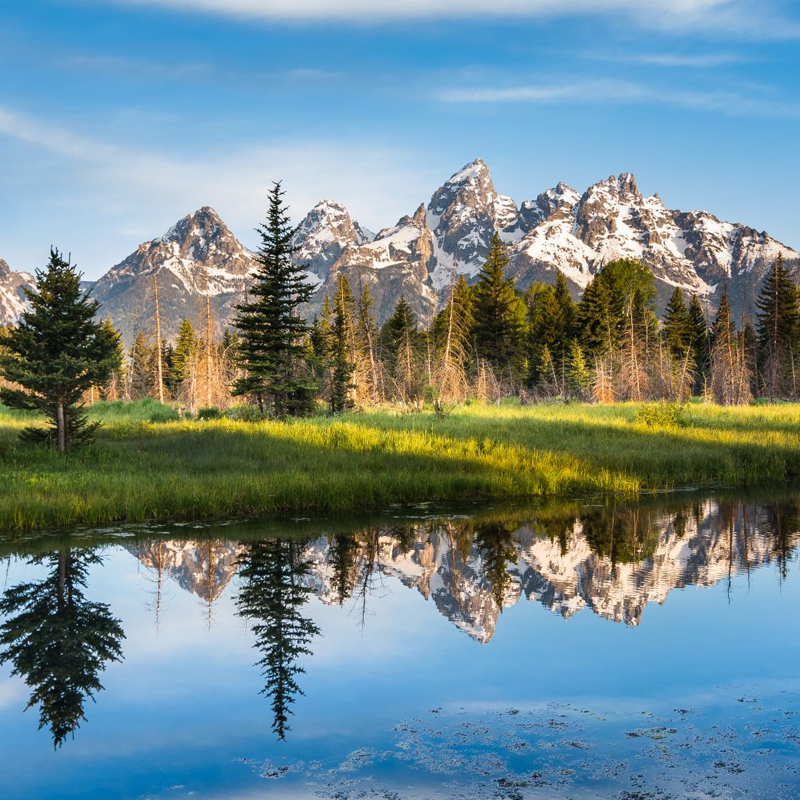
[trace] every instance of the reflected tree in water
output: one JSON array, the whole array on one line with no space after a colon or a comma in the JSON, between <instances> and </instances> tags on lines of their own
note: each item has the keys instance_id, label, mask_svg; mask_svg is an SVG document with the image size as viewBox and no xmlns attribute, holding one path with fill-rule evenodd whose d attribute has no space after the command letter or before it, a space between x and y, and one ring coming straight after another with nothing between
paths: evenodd
<instances>
[{"instance_id":1,"label":"reflected tree in water","mask_svg":"<svg viewBox=\"0 0 800 800\"><path fill-rule=\"evenodd\" d=\"M92 551L80 551L64 548L56 552L31 559L28 563L45 565L49 570L47 577L39 581L21 584L7 589L0 600L0 613L8 617L0 628L0 662L11 662L14 674L22 676L32 692L27 708L38 705L40 710L39 728L49 727L56 749L85 721L84 702L103 689L98 677L108 662L122 660L121 642L124 636L120 621L112 616L108 605L87 600L84 595L89 565L102 563L100 557Z\"/></svg>"},{"instance_id":2,"label":"reflected tree in water","mask_svg":"<svg viewBox=\"0 0 800 800\"><path fill-rule=\"evenodd\" d=\"M507 563L517 563L517 549L515 543L514 526L503 522L497 521L483 524L477 527L475 534L475 542L480 551L483 560L484 570L484 576L491 586L493 596L498 608L502 610L505 598L511 579L507 569Z\"/></svg>"},{"instance_id":3,"label":"reflected tree in water","mask_svg":"<svg viewBox=\"0 0 800 800\"><path fill-rule=\"evenodd\" d=\"M338 605L343 605L352 595L358 576L358 565L359 550L355 535L351 534L337 534L329 537L328 559L332 570L332 585Z\"/></svg>"},{"instance_id":4,"label":"reflected tree in water","mask_svg":"<svg viewBox=\"0 0 800 800\"><path fill-rule=\"evenodd\" d=\"M608 558L614 564L624 564L637 563L652 557L658 544L658 532L655 518L650 509L644 508L621 508L612 507L594 510L581 516L580 521L583 533L592 551L600 557Z\"/></svg>"},{"instance_id":5,"label":"reflected tree in water","mask_svg":"<svg viewBox=\"0 0 800 800\"><path fill-rule=\"evenodd\" d=\"M241 616L253 621L252 628L262 658L258 662L267 681L262 693L271 698L273 717L272 729L282 741L289 730L288 718L297 695L303 695L296 678L305 671L297 662L302 655L312 655L309 645L313 637L320 634L319 628L301 613L313 590L309 580L310 562L304 558L306 543L295 540L272 539L249 543L241 557L240 577L242 586L237 602L238 612Z\"/></svg>"}]
</instances>

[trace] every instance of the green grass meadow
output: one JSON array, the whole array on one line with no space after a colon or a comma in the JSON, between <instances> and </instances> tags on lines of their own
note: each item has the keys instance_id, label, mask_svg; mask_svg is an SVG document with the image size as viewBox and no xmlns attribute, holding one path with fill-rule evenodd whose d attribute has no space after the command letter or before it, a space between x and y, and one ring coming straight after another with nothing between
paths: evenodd
<instances>
[{"instance_id":1,"label":"green grass meadow","mask_svg":"<svg viewBox=\"0 0 800 800\"><path fill-rule=\"evenodd\" d=\"M215 519L282 514L343 514L403 503L485 497L572 496L599 492L632 495L644 491L684 487L733 487L779 482L800 474L800 404L730 408L691 404L681 412L679 423L635 404L608 405L464 406L441 418L430 412L402 414L389 410L280 422L197 421L179 420L176 411L148 400L135 403L97 403L89 413L104 424L92 446L63 455L41 446L20 444L17 434L32 419L0 408L0 531L19 531L127 521Z\"/></svg>"}]
</instances>

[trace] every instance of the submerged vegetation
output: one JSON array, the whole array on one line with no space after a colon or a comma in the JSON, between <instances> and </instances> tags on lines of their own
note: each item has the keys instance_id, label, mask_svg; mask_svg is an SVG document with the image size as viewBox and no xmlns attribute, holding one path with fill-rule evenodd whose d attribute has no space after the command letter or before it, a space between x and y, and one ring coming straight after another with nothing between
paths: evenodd
<instances>
[{"instance_id":1,"label":"submerged vegetation","mask_svg":"<svg viewBox=\"0 0 800 800\"><path fill-rule=\"evenodd\" d=\"M0 530L19 530L154 519L203 519L295 513L335 514L410 502L479 497L532 497L608 492L627 494L685 486L737 486L781 480L800 473L800 406L792 404L735 408L688 404L681 408L680 422L644 404L527 406L470 404L444 415L426 411L405 414L384 410L283 421L178 420L171 410L149 401L126 404L98 403L89 408L89 417L105 421L93 445L66 455L18 442L19 431L31 423L31 416L0 410Z\"/></svg>"}]
</instances>

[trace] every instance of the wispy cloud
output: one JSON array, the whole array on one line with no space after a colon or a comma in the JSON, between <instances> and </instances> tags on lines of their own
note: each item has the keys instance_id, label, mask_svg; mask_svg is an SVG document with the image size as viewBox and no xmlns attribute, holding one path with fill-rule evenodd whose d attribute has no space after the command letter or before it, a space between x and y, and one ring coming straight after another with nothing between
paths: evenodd
<instances>
[{"instance_id":1,"label":"wispy cloud","mask_svg":"<svg viewBox=\"0 0 800 800\"><path fill-rule=\"evenodd\" d=\"M720 53L698 54L693 55L664 53L638 54L603 54L599 53L584 55L588 59L612 63L635 64L681 68L698 68L702 69L741 64L751 63L753 59L745 56L731 53Z\"/></svg>"},{"instance_id":2,"label":"wispy cloud","mask_svg":"<svg viewBox=\"0 0 800 800\"><path fill-rule=\"evenodd\" d=\"M380 227L411 211L423 198L419 189L431 186L440 177L436 169L405 150L361 140L311 139L276 140L265 143L228 144L224 149L212 146L191 155L124 146L51 123L45 119L0 106L0 135L31 146L28 158L35 161L37 149L55 156L63 177L56 183L69 185L70 211L78 219L103 219L103 233L86 225L84 233L74 226L69 238L109 238L107 243L87 245L87 252L109 252L108 260L97 267L83 259L88 275L101 267L103 271L126 254L118 249L121 232L137 238L131 245L160 234L179 218L203 205L213 205L246 244L262 213L266 191L272 180L284 179L293 215L297 221L321 198L339 199L366 226ZM48 176L26 172L30 195L51 199L53 194L46 185L33 185ZM14 246L4 240L5 257L11 264ZM25 164L16 163L7 168L5 179L15 170L25 170ZM74 252L81 252L82 241L70 246ZM58 223L68 229L66 213ZM16 257L15 263L24 267L26 261Z\"/></svg>"},{"instance_id":3,"label":"wispy cloud","mask_svg":"<svg viewBox=\"0 0 800 800\"><path fill-rule=\"evenodd\" d=\"M597 104L673 106L720 113L731 116L800 118L800 102L793 99L746 95L740 92L723 90L678 90L660 88L632 82L612 80L581 80L572 82L491 87L484 86L451 88L437 92L434 96L436 100L447 103L480 104L524 103L544 105L574 103L589 105Z\"/></svg>"},{"instance_id":4,"label":"wispy cloud","mask_svg":"<svg viewBox=\"0 0 800 800\"><path fill-rule=\"evenodd\" d=\"M162 79L182 81L211 80L226 83L233 81L262 85L266 82L285 81L327 81L342 77L342 72L303 66L268 72L256 70L238 70L208 62L174 62L132 58L114 55L71 55L55 59L56 66L90 72L114 73L144 79Z\"/></svg>"},{"instance_id":5,"label":"wispy cloud","mask_svg":"<svg viewBox=\"0 0 800 800\"><path fill-rule=\"evenodd\" d=\"M800 33L800 27L780 15L781 0L762 0L758 3L748 0L545 0L388 0L79 0L86 2L145 7L156 7L193 13L202 12L246 19L309 21L377 22L431 18L455 19L512 17L525 18L545 18L582 15L624 16L642 27L680 31L689 30L702 31L717 30L770 38L794 37Z\"/></svg>"}]
</instances>

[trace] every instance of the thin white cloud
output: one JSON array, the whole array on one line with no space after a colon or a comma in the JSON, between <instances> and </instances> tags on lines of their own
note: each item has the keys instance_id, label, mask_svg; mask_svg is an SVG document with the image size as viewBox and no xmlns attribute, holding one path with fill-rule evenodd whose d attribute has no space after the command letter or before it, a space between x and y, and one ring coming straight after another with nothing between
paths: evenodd
<instances>
[{"instance_id":1,"label":"thin white cloud","mask_svg":"<svg viewBox=\"0 0 800 800\"><path fill-rule=\"evenodd\" d=\"M633 54L629 55L601 54L588 55L587 58L604 62L636 64L680 68L698 68L703 69L740 64L751 63L752 59L744 56L730 53L716 53L692 55L663 53L654 53L652 54Z\"/></svg>"},{"instance_id":2,"label":"thin white cloud","mask_svg":"<svg viewBox=\"0 0 800 800\"><path fill-rule=\"evenodd\" d=\"M235 70L205 62L173 62L131 58L113 55L72 55L54 60L57 66L89 72L110 72L147 79L189 80L213 80L223 82L235 81L262 85L266 81L272 83L286 81L325 81L341 77L343 73L311 67L296 67L272 72Z\"/></svg>"},{"instance_id":3,"label":"thin white cloud","mask_svg":"<svg viewBox=\"0 0 800 800\"><path fill-rule=\"evenodd\" d=\"M120 246L120 239L135 236L126 246L132 249L140 242L161 234L178 219L204 205L212 205L246 245L256 243L252 230L262 219L266 193L272 180L283 179L296 222L322 198L340 200L362 224L376 229L412 211L421 200L420 187L430 187L440 176L433 165L427 166L408 152L365 141L313 140L283 140L180 155L118 145L53 124L49 121L0 106L0 135L34 147L27 157L35 160L37 149L54 155L62 178L55 184L67 187L69 209L57 214L52 235L63 241L59 230L69 231L71 251L94 254L80 260L89 277L95 277L131 252ZM46 185L34 185L48 176L26 171L26 194L55 203L59 200ZM4 235L4 258L22 269L28 261L14 245L13 235ZM93 220L82 229L80 220Z\"/></svg>"},{"instance_id":4,"label":"thin white cloud","mask_svg":"<svg viewBox=\"0 0 800 800\"><path fill-rule=\"evenodd\" d=\"M136 7L154 7L191 13L210 13L234 18L300 22L335 21L362 23L377 23L397 20L495 18L547 18L580 15L603 15L618 19L621 15L643 27L679 31L729 31L752 37L781 38L798 36L800 29L796 23L789 23L779 15L781 0L646 0L457 0L316 0L78 0L84 2Z\"/></svg>"},{"instance_id":5,"label":"thin white cloud","mask_svg":"<svg viewBox=\"0 0 800 800\"><path fill-rule=\"evenodd\" d=\"M568 103L626 105L634 104L672 106L715 112L730 116L739 116L800 118L800 103L793 99L785 100L773 97L754 97L733 91L717 90L711 91L662 89L632 82L604 80L584 80L573 82L492 87L465 87L445 89L435 94L435 99L447 103L478 104L525 103L536 104L563 104Z\"/></svg>"}]
</instances>

